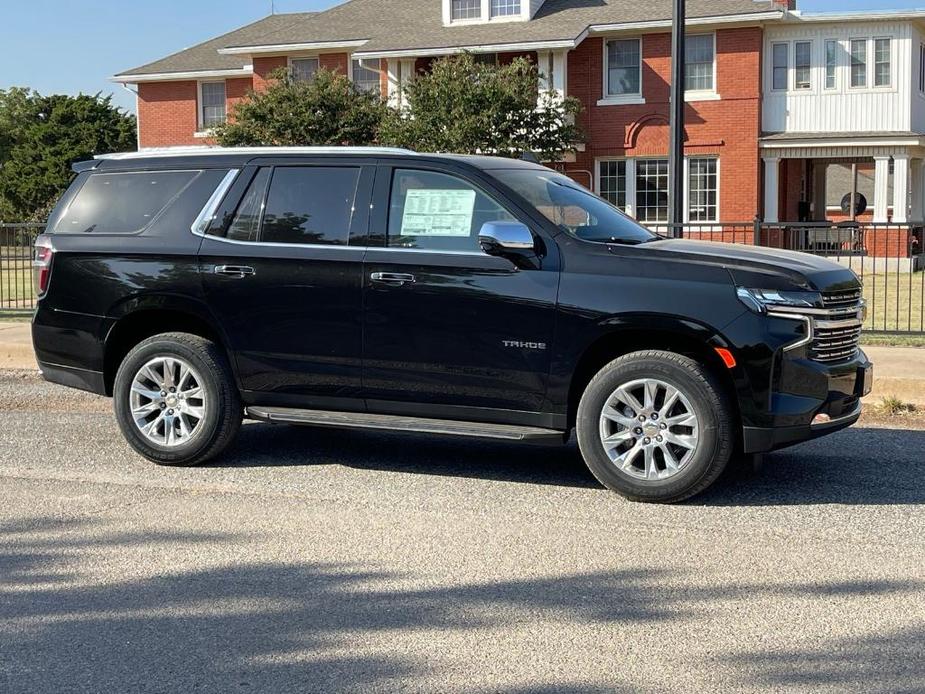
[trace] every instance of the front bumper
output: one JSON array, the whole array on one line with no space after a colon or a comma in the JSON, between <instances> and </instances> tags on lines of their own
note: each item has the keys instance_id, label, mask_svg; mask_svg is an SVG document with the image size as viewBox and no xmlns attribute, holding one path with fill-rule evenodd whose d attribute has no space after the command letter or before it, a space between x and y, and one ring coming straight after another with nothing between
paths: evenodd
<instances>
[{"instance_id":1,"label":"front bumper","mask_svg":"<svg viewBox=\"0 0 925 694\"><path fill-rule=\"evenodd\" d=\"M773 450L836 432L857 422L862 412L861 398L870 392L873 366L861 350L854 360L835 366L829 366L803 359L785 359L778 370L777 387L772 390L769 410L766 415L769 426L743 426L743 449L745 453L759 453Z\"/></svg>"}]
</instances>

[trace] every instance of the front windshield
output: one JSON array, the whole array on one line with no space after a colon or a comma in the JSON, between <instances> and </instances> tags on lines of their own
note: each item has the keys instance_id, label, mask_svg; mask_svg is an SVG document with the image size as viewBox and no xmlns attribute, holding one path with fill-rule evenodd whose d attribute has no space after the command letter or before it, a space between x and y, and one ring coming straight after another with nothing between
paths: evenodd
<instances>
[{"instance_id":1,"label":"front windshield","mask_svg":"<svg viewBox=\"0 0 925 694\"><path fill-rule=\"evenodd\" d=\"M582 240L603 243L617 243L631 245L649 242L661 238L646 229L601 198L591 193L568 177L550 170L546 171L529 169L507 169L491 171L495 177L521 195L557 226L568 233Z\"/></svg>"}]
</instances>

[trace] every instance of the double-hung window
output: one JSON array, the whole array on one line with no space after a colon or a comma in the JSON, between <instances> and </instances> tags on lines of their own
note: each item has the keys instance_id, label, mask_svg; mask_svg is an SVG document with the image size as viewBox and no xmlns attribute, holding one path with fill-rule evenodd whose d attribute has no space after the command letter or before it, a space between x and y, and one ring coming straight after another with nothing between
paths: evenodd
<instances>
[{"instance_id":1,"label":"double-hung window","mask_svg":"<svg viewBox=\"0 0 925 694\"><path fill-rule=\"evenodd\" d=\"M290 70L293 79L297 81L311 81L318 70L320 66L318 58L300 58L290 60Z\"/></svg>"},{"instance_id":2,"label":"double-hung window","mask_svg":"<svg viewBox=\"0 0 925 694\"><path fill-rule=\"evenodd\" d=\"M867 75L867 39L864 38L860 39L852 39L850 42L850 86L853 88L861 88L866 87L868 82Z\"/></svg>"},{"instance_id":3,"label":"double-hung window","mask_svg":"<svg viewBox=\"0 0 925 694\"><path fill-rule=\"evenodd\" d=\"M224 123L226 119L226 89L224 80L219 82L200 82L200 106L199 122L201 129L208 129Z\"/></svg>"},{"instance_id":4,"label":"double-hung window","mask_svg":"<svg viewBox=\"0 0 925 694\"><path fill-rule=\"evenodd\" d=\"M606 96L611 97L619 97L641 95L641 38L606 41Z\"/></svg>"},{"instance_id":5,"label":"double-hung window","mask_svg":"<svg viewBox=\"0 0 925 694\"><path fill-rule=\"evenodd\" d=\"M668 206L669 196L669 163L667 159L636 160L636 219L641 222L667 222L669 211Z\"/></svg>"},{"instance_id":6,"label":"double-hung window","mask_svg":"<svg viewBox=\"0 0 925 694\"><path fill-rule=\"evenodd\" d=\"M812 62L812 43L808 41L799 41L794 43L794 90L809 90L812 86L811 80Z\"/></svg>"},{"instance_id":7,"label":"double-hung window","mask_svg":"<svg viewBox=\"0 0 925 694\"><path fill-rule=\"evenodd\" d=\"M686 59L685 64L685 89L689 91L705 91L712 92L714 88L714 70L715 48L714 33L704 35L695 35L686 37L685 48Z\"/></svg>"},{"instance_id":8,"label":"double-hung window","mask_svg":"<svg viewBox=\"0 0 925 694\"><path fill-rule=\"evenodd\" d=\"M451 0L451 19L455 20L481 19L481 0Z\"/></svg>"},{"instance_id":9,"label":"double-hung window","mask_svg":"<svg viewBox=\"0 0 925 694\"><path fill-rule=\"evenodd\" d=\"M785 43L774 43L772 46L772 90L787 90L788 86L789 62L789 44Z\"/></svg>"},{"instance_id":10,"label":"double-hung window","mask_svg":"<svg viewBox=\"0 0 925 694\"><path fill-rule=\"evenodd\" d=\"M352 62L352 78L355 86L359 89L366 92L377 94L380 92L380 73L381 65L378 59L361 61L354 59Z\"/></svg>"},{"instance_id":11,"label":"double-hung window","mask_svg":"<svg viewBox=\"0 0 925 694\"><path fill-rule=\"evenodd\" d=\"M491 0L490 5L490 15L492 18L497 17L520 16L521 12L521 0Z\"/></svg>"},{"instance_id":12,"label":"double-hung window","mask_svg":"<svg viewBox=\"0 0 925 694\"><path fill-rule=\"evenodd\" d=\"M874 40L874 87L890 87L892 82L891 69L891 38L879 38Z\"/></svg>"},{"instance_id":13,"label":"double-hung window","mask_svg":"<svg viewBox=\"0 0 925 694\"><path fill-rule=\"evenodd\" d=\"M688 162L689 173L688 178L688 216L690 222L718 222L718 160L714 158L690 158Z\"/></svg>"},{"instance_id":14,"label":"double-hung window","mask_svg":"<svg viewBox=\"0 0 925 694\"><path fill-rule=\"evenodd\" d=\"M839 44L837 40L825 40L825 89L829 90L837 88L837 72Z\"/></svg>"}]
</instances>

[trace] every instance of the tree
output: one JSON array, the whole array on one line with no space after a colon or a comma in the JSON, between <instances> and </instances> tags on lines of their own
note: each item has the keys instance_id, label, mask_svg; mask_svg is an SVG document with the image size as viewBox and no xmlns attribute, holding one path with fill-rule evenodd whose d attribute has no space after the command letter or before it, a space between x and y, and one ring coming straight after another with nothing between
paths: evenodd
<instances>
[{"instance_id":1,"label":"tree","mask_svg":"<svg viewBox=\"0 0 925 694\"><path fill-rule=\"evenodd\" d=\"M430 73L418 75L404 88L408 106L400 112L393 112L383 124L381 138L384 142L421 151L477 153L516 157L527 151L536 154L542 161L555 161L583 140L574 118L581 112L580 102L573 98L562 98L555 92L539 89L540 72L532 62L520 57L508 65L498 66L479 63L468 53L434 61Z\"/></svg>"},{"instance_id":2,"label":"tree","mask_svg":"<svg viewBox=\"0 0 925 694\"><path fill-rule=\"evenodd\" d=\"M310 81L297 80L285 69L273 73L273 81L266 91L258 93L252 92L234 107L228 122L215 128L215 139L223 146L268 145L368 145L376 142L380 125L388 108L378 95L360 90L346 76L324 69L319 70Z\"/></svg>"},{"instance_id":3,"label":"tree","mask_svg":"<svg viewBox=\"0 0 925 694\"><path fill-rule=\"evenodd\" d=\"M97 153L132 150L136 147L136 118L112 105L111 96L91 95L57 95L43 96L34 91L22 88L0 90L0 217L19 220L43 219L53 203L69 184L73 177L71 166L74 162L89 159Z\"/></svg>"}]
</instances>

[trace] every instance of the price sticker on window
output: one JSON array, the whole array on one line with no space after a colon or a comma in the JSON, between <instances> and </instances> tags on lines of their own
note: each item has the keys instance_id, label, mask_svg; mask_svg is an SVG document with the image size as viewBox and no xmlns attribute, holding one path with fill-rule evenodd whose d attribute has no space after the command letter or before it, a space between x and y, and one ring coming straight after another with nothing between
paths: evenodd
<instances>
[{"instance_id":1,"label":"price sticker on window","mask_svg":"<svg viewBox=\"0 0 925 694\"><path fill-rule=\"evenodd\" d=\"M458 190L411 189L407 191L402 221L401 236L470 236L475 204L476 190Z\"/></svg>"}]
</instances>

